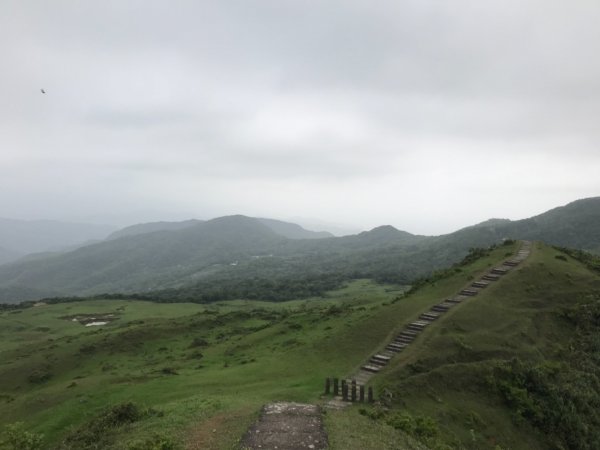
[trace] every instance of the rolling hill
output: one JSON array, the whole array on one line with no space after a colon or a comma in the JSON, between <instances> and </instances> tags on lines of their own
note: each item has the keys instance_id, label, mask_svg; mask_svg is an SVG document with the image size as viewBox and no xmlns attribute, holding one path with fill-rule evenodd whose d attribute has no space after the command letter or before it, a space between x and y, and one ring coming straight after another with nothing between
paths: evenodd
<instances>
[{"instance_id":1,"label":"rolling hill","mask_svg":"<svg viewBox=\"0 0 600 450\"><path fill-rule=\"evenodd\" d=\"M299 226L278 221L240 216L231 216L205 221L143 224L122 230L105 241L62 254L36 258L0 267L0 302L15 302L51 296L90 295L106 293L137 293L167 301L189 300L208 301L243 297L282 300L304 295L314 295L338 285L343 280L366 278L405 284L459 260L473 247L486 247L507 238L540 240L553 244L600 252L600 197L577 201L532 218L516 221L494 219L441 236L416 236L389 226L382 226L366 232L338 238L304 230Z\"/></svg>"},{"instance_id":2,"label":"rolling hill","mask_svg":"<svg viewBox=\"0 0 600 450\"><path fill-rule=\"evenodd\" d=\"M19 253L5 248L0 247L0 265L19 259L19 258L23 255Z\"/></svg>"},{"instance_id":3,"label":"rolling hill","mask_svg":"<svg viewBox=\"0 0 600 450\"><path fill-rule=\"evenodd\" d=\"M598 387L599 354L597 345L600 304L600 284L599 259L595 257L595 268L577 252L556 249L537 243L529 259L520 267L429 327L414 345L404 351L374 380L380 392L386 389L391 395L391 411L378 419L405 430L418 423L431 425L420 436L422 441L434 448L444 447L478 450L500 448L536 450L549 449L594 449L600 444L600 415L596 406L600 400Z\"/></svg>"},{"instance_id":4,"label":"rolling hill","mask_svg":"<svg viewBox=\"0 0 600 450\"><path fill-rule=\"evenodd\" d=\"M185 229L201 223L204 221L194 219L177 222L167 222L165 221L137 224L126 227L112 233L105 239L111 240L129 236L133 236L148 233L159 231L173 231Z\"/></svg>"},{"instance_id":5,"label":"rolling hill","mask_svg":"<svg viewBox=\"0 0 600 450\"><path fill-rule=\"evenodd\" d=\"M201 305L185 303L161 304L129 300L90 300L0 311L0 426L23 421L22 429L41 437L45 449L60 450L168 448L235 448L263 404L276 400L322 403L324 377L347 375L420 314L516 252L518 242L483 252L444 272L407 294L397 287L359 279L321 298L281 303L238 301ZM381 403L328 411L324 420L331 450L453 449L488 450L596 449L600 441L598 328L600 286L599 260L570 250L563 251L538 243L526 262L494 284L445 314L428 328L371 381ZM107 322L103 327L85 327L85 322L105 317Z\"/></svg>"}]
</instances>

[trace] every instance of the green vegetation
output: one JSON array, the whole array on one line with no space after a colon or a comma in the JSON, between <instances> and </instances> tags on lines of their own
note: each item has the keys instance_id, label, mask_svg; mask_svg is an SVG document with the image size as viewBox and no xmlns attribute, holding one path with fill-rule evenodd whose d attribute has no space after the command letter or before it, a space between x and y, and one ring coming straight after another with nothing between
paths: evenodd
<instances>
[{"instance_id":1,"label":"green vegetation","mask_svg":"<svg viewBox=\"0 0 600 450\"><path fill-rule=\"evenodd\" d=\"M365 409L353 407L342 411L327 411L325 415L325 426L329 434L329 444L332 449L347 450L345 449L368 450L398 449L409 450L427 450L428 447L406 433L382 420L375 421L364 414Z\"/></svg>"},{"instance_id":2,"label":"green vegetation","mask_svg":"<svg viewBox=\"0 0 600 450\"><path fill-rule=\"evenodd\" d=\"M419 314L457 291L516 251L519 243L509 242L488 250L473 249L461 263L423 279L409 293L401 286L360 279L319 297L282 302L239 300L208 303L157 303L126 299L76 301L0 311L0 426L3 430L0 448L89 449L233 449L264 403L280 400L315 402L320 397L325 377L350 375L368 356ZM451 311L421 334L416 344L399 354L373 382L382 402L375 406L356 405L341 411L327 411L325 421L332 449L591 449L599 447L600 357L597 331L600 324L600 281L593 256L536 245L533 254L521 267ZM102 326L83 326L101 319L109 322Z\"/></svg>"},{"instance_id":3,"label":"green vegetation","mask_svg":"<svg viewBox=\"0 0 600 450\"><path fill-rule=\"evenodd\" d=\"M69 296L96 296L107 293L160 301L209 302L238 298L280 300L323 295L325 291L337 288L349 280L367 278L386 283L411 284L414 279L427 276L462 259L471 247L487 247L508 238L533 239L595 252L600 252L597 224L600 219L600 197L578 201L526 220L514 221L494 219L447 235L431 237L413 235L386 225L356 235L336 238L309 232L293 224L241 216L223 217L204 222L198 221L144 224L122 230L114 235L118 237L62 254L43 255L0 266L0 303Z\"/></svg>"},{"instance_id":4,"label":"green vegetation","mask_svg":"<svg viewBox=\"0 0 600 450\"><path fill-rule=\"evenodd\" d=\"M27 431L23 422L17 422L6 426L4 433L3 440L0 441L0 445L11 450L41 450L43 445L44 436Z\"/></svg>"},{"instance_id":5,"label":"green vegetation","mask_svg":"<svg viewBox=\"0 0 600 450\"><path fill-rule=\"evenodd\" d=\"M279 400L313 401L319 396L324 378L329 375L347 373L360 363L395 323L389 309L400 310L399 304L390 304L404 289L398 286L376 284L367 280L357 280L323 298L277 303L243 300L202 305L185 303L164 304L122 300L92 300L9 310L0 313L0 427L19 421L24 423L26 432L44 436L44 448L68 449L105 448L233 448L264 402ZM114 314L114 320L103 326L85 326L80 323L101 315L105 318Z\"/></svg>"},{"instance_id":6,"label":"green vegetation","mask_svg":"<svg viewBox=\"0 0 600 450\"><path fill-rule=\"evenodd\" d=\"M532 256L519 268L469 302L448 313L444 320L426 331L419 344L401 353L376 381L380 391L386 388L391 394L391 409L375 420L400 424L401 428L417 438L407 417L422 418L435 426L436 432L419 439L434 448L494 449L499 448L524 449L592 449L600 446L600 416L597 409L600 404L600 346L598 342L598 327L600 323L600 286L598 274L591 271L582 263L552 248L537 244ZM582 260L588 263L597 259L587 254Z\"/></svg>"}]
</instances>

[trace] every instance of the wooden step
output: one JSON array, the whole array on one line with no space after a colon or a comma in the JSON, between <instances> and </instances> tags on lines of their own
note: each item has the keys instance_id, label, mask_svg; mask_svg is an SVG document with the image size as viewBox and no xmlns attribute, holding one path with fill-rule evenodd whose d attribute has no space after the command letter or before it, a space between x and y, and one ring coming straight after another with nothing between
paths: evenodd
<instances>
[{"instance_id":1,"label":"wooden step","mask_svg":"<svg viewBox=\"0 0 600 450\"><path fill-rule=\"evenodd\" d=\"M419 332L414 330L409 330L405 329L398 335L401 336L406 336L415 337L419 335Z\"/></svg>"},{"instance_id":2,"label":"wooden step","mask_svg":"<svg viewBox=\"0 0 600 450\"><path fill-rule=\"evenodd\" d=\"M499 275L495 275L490 273L483 276L483 279L489 281L496 281L500 279L500 277Z\"/></svg>"},{"instance_id":3,"label":"wooden step","mask_svg":"<svg viewBox=\"0 0 600 450\"><path fill-rule=\"evenodd\" d=\"M491 272L492 274L501 275L508 273L508 269L507 268L497 267L491 270Z\"/></svg>"},{"instance_id":4,"label":"wooden step","mask_svg":"<svg viewBox=\"0 0 600 450\"><path fill-rule=\"evenodd\" d=\"M461 296L462 295L470 296L474 296L478 294L478 291L473 289L464 289L460 291Z\"/></svg>"},{"instance_id":5,"label":"wooden step","mask_svg":"<svg viewBox=\"0 0 600 450\"><path fill-rule=\"evenodd\" d=\"M428 312L420 315L419 318L428 321L433 321L438 319L440 315L439 313L433 312Z\"/></svg>"},{"instance_id":6,"label":"wooden step","mask_svg":"<svg viewBox=\"0 0 600 450\"><path fill-rule=\"evenodd\" d=\"M395 337L394 340L399 340L401 339L406 340L410 342L416 338L418 336L416 335L406 335L402 334Z\"/></svg>"},{"instance_id":7,"label":"wooden step","mask_svg":"<svg viewBox=\"0 0 600 450\"><path fill-rule=\"evenodd\" d=\"M421 330L425 328L428 324L427 322L421 321L417 321L410 323L408 326L409 329L417 330Z\"/></svg>"},{"instance_id":8,"label":"wooden step","mask_svg":"<svg viewBox=\"0 0 600 450\"><path fill-rule=\"evenodd\" d=\"M453 305L454 304L444 302L444 303L439 304L432 307L432 310L438 312L447 312Z\"/></svg>"},{"instance_id":9,"label":"wooden step","mask_svg":"<svg viewBox=\"0 0 600 450\"><path fill-rule=\"evenodd\" d=\"M367 364L367 365L362 366L362 369L366 371L374 373L378 373L379 372L381 368L377 366Z\"/></svg>"},{"instance_id":10,"label":"wooden step","mask_svg":"<svg viewBox=\"0 0 600 450\"><path fill-rule=\"evenodd\" d=\"M393 343L404 344L409 344L413 342L414 338L410 337L399 337L394 339Z\"/></svg>"},{"instance_id":11,"label":"wooden step","mask_svg":"<svg viewBox=\"0 0 600 450\"><path fill-rule=\"evenodd\" d=\"M432 311L438 312L440 313L444 313L448 311L449 309L450 308L446 306L434 305L436 306L432 307Z\"/></svg>"},{"instance_id":12,"label":"wooden step","mask_svg":"<svg viewBox=\"0 0 600 450\"><path fill-rule=\"evenodd\" d=\"M476 281L472 283L472 286L476 288L487 288L490 283L486 281L480 280L481 281Z\"/></svg>"},{"instance_id":13,"label":"wooden step","mask_svg":"<svg viewBox=\"0 0 600 450\"><path fill-rule=\"evenodd\" d=\"M390 342L387 346L387 347L385 348L390 347L396 350L401 350L405 348L411 342Z\"/></svg>"},{"instance_id":14,"label":"wooden step","mask_svg":"<svg viewBox=\"0 0 600 450\"><path fill-rule=\"evenodd\" d=\"M463 298L457 297L453 298L450 298L445 300L445 302L456 304L461 303L463 300Z\"/></svg>"},{"instance_id":15,"label":"wooden step","mask_svg":"<svg viewBox=\"0 0 600 450\"><path fill-rule=\"evenodd\" d=\"M408 344L403 344L391 343L386 346L386 349L397 353L405 349Z\"/></svg>"},{"instance_id":16,"label":"wooden step","mask_svg":"<svg viewBox=\"0 0 600 450\"><path fill-rule=\"evenodd\" d=\"M381 367L387 365L387 361L384 361L386 362L376 359L372 358L369 360L369 364Z\"/></svg>"},{"instance_id":17,"label":"wooden step","mask_svg":"<svg viewBox=\"0 0 600 450\"><path fill-rule=\"evenodd\" d=\"M503 265L512 267L516 266L520 264L520 261L514 260L514 259L512 260L505 261L504 260Z\"/></svg>"},{"instance_id":18,"label":"wooden step","mask_svg":"<svg viewBox=\"0 0 600 450\"><path fill-rule=\"evenodd\" d=\"M382 361L386 363L390 361L391 358L387 356L381 354L377 354L371 357L373 358L370 359L378 360Z\"/></svg>"}]
</instances>

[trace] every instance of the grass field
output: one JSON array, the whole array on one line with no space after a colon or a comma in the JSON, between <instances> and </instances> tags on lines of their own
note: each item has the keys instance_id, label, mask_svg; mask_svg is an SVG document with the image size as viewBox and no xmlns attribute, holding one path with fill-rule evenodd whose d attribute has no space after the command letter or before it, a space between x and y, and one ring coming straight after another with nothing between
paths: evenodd
<instances>
[{"instance_id":1,"label":"grass field","mask_svg":"<svg viewBox=\"0 0 600 450\"><path fill-rule=\"evenodd\" d=\"M42 306L2 313L0 317L0 416L4 424L24 420L28 429L45 435L47 446L56 445L68 430L91 419L107 406L129 401L160 410L160 414L129 425L117 439L122 447L158 428L182 442L188 441L201 448L205 439L216 448L234 448L245 427L255 418L261 404L271 400L315 401L326 375L346 372L359 363L383 332L375 333L370 329L388 303L402 292L400 287L378 285L366 280L357 280L345 288L331 293L326 298L280 303L237 301L204 306L192 304L163 304L115 300L91 301ZM112 314L117 319L104 326L84 326L72 320L74 316L95 316ZM357 339L363 330L366 338Z\"/></svg>"},{"instance_id":2,"label":"grass field","mask_svg":"<svg viewBox=\"0 0 600 450\"><path fill-rule=\"evenodd\" d=\"M494 249L488 256L454 270L452 275L429 283L410 296L402 296L402 287L357 280L321 298L275 303L238 300L207 305L187 304L159 304L135 301L107 300L45 305L0 313L0 425L23 421L27 430L44 435L44 448L58 447L66 436L89 429L107 407L131 402L149 409L133 421L103 430L99 448L129 449L157 433L184 448L236 448L245 429L255 419L262 404L276 400L320 402L325 376L346 376L407 323L515 251L516 244ZM477 401L473 396L452 393L451 371L436 376L437 362L463 346L497 353L499 344L509 355L515 345L533 354L541 351L535 335L546 333L543 320L533 323L527 315L541 306L533 302L523 311L498 306L495 299L514 296L509 278L520 280L533 292L546 288L542 281L528 275L529 264L483 294L459 306L442 321L433 326L374 383L380 388L391 386L402 395L402 404L411 410L435 417L455 435L465 440L463 429L442 418L460 414L452 410L460 401ZM425 448L403 431L360 414L358 406L326 414L326 423L333 449L362 448ZM115 319L107 325L86 327L72 318L112 314ZM545 263L544 252L535 252L531 263ZM574 264L570 280L577 281L579 267ZM498 337L508 333L513 339L498 344ZM449 405L440 418L438 412L445 403ZM447 398L436 392L446 388ZM547 271L560 271L549 264ZM523 337L523 327L532 333ZM429 369L414 372L419 365Z\"/></svg>"}]
</instances>

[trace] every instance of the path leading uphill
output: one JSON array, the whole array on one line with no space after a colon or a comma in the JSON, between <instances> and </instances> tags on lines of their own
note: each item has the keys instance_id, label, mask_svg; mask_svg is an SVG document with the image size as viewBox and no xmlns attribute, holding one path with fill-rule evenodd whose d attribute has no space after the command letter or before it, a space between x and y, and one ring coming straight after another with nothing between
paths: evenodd
<instances>
[{"instance_id":1,"label":"path leading uphill","mask_svg":"<svg viewBox=\"0 0 600 450\"><path fill-rule=\"evenodd\" d=\"M323 426L321 409L318 405L282 402L265 405L257 422L248 429L241 441L241 448L249 450L285 450L324 449L328 448L327 436ZM524 241L514 258L504 261L501 266L493 268L480 279L471 283L459 292L456 296L446 299L420 315L419 319L409 324L390 342L384 348L377 352L353 375L344 383L353 386L354 398L356 393L356 388L364 385L399 353L412 343L424 329L440 318L445 313L462 302L478 294L480 290L497 281L529 256L531 249L531 242ZM336 396L324 405L327 408L340 409L352 403ZM344 393L348 395L347 385ZM363 389L361 397L365 394Z\"/></svg>"},{"instance_id":2,"label":"path leading uphill","mask_svg":"<svg viewBox=\"0 0 600 450\"><path fill-rule=\"evenodd\" d=\"M251 426L242 439L241 448L250 450L277 450L328 449L327 437L323 425L320 407L316 405L284 402L265 405L262 410L260 418L255 424Z\"/></svg>"},{"instance_id":3,"label":"path leading uphill","mask_svg":"<svg viewBox=\"0 0 600 450\"><path fill-rule=\"evenodd\" d=\"M404 350L416 340L420 333L450 310L469 298L476 296L479 292L500 279L511 270L521 264L531 254L531 241L522 241L521 247L513 258L504 261L501 265L490 270L479 280L472 282L464 288L455 296L446 299L433 307L428 311L422 313L417 320L410 323L382 349L371 356L367 362L355 373L345 381L349 384L355 381L358 387L363 386L375 375L387 365L396 355ZM345 401L340 397L336 397L327 403L325 407L336 409L349 405L349 401Z\"/></svg>"}]
</instances>

